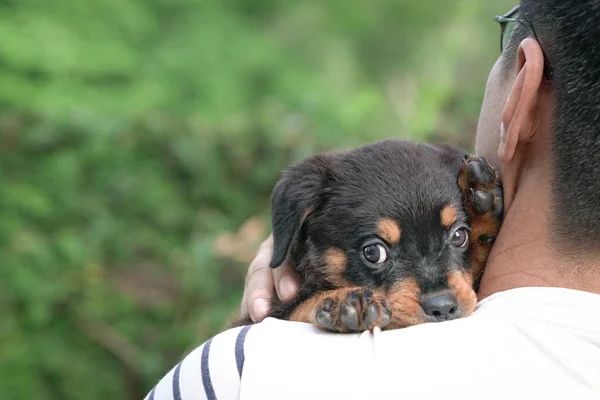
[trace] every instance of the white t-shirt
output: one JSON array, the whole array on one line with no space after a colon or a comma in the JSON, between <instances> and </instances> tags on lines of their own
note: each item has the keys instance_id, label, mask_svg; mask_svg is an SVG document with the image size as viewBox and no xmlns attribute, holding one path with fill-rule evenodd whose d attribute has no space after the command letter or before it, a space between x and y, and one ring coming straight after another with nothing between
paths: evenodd
<instances>
[{"instance_id":1,"label":"white t-shirt","mask_svg":"<svg viewBox=\"0 0 600 400\"><path fill-rule=\"evenodd\" d=\"M216 336L193 351L165 376L147 396L147 400L198 399L239 400L354 399L504 399L564 399L575 400L600 399L600 295L558 288L519 288L495 294L480 302L476 311L467 318L441 323L431 323L398 330L357 334L335 334L323 332L308 324L267 319L259 324L229 330Z\"/></svg>"}]
</instances>

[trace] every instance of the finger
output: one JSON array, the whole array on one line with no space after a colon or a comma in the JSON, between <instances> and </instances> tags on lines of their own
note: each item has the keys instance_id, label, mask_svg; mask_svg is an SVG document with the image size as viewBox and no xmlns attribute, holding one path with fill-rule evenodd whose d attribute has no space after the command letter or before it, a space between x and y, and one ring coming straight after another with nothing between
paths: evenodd
<instances>
[{"instance_id":1,"label":"finger","mask_svg":"<svg viewBox=\"0 0 600 400\"><path fill-rule=\"evenodd\" d=\"M273 270L272 271L275 288L279 299L285 302L294 297L299 287L299 280L297 274L295 274L288 259L286 259L283 264Z\"/></svg>"},{"instance_id":2,"label":"finger","mask_svg":"<svg viewBox=\"0 0 600 400\"><path fill-rule=\"evenodd\" d=\"M260 322L270 310L270 302L272 297L275 292L272 271L269 265L272 255L272 235L266 241L262 243L257 254L250 266L247 274L244 293L242 303L242 315L248 314L254 323Z\"/></svg>"}]
</instances>

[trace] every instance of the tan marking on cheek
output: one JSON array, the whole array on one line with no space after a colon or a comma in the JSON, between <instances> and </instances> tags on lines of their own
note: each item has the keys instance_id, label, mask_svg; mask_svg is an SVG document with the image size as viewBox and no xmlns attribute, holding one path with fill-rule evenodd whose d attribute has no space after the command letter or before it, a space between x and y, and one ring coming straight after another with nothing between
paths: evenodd
<instances>
[{"instance_id":1,"label":"tan marking on cheek","mask_svg":"<svg viewBox=\"0 0 600 400\"><path fill-rule=\"evenodd\" d=\"M378 231L381 237L386 241L391 244L396 244L400 241L401 233L400 228L396 222L388 218L384 218L378 221Z\"/></svg>"},{"instance_id":2,"label":"tan marking on cheek","mask_svg":"<svg viewBox=\"0 0 600 400\"><path fill-rule=\"evenodd\" d=\"M420 291L419 284L412 278L408 278L394 284L387 293L385 299L392 312L390 325L385 329L396 329L420 324L424 322L424 316L418 299Z\"/></svg>"},{"instance_id":3,"label":"tan marking on cheek","mask_svg":"<svg viewBox=\"0 0 600 400\"><path fill-rule=\"evenodd\" d=\"M325 252L325 276L328 281L335 286L339 287L346 286L350 284L344 276L347 264L347 256L341 249L331 248Z\"/></svg>"},{"instance_id":4,"label":"tan marking on cheek","mask_svg":"<svg viewBox=\"0 0 600 400\"><path fill-rule=\"evenodd\" d=\"M456 221L457 219L457 211L455 207L451 205L447 205L449 206L444 207L441 212L441 221L443 226L447 228L451 227Z\"/></svg>"},{"instance_id":5,"label":"tan marking on cheek","mask_svg":"<svg viewBox=\"0 0 600 400\"><path fill-rule=\"evenodd\" d=\"M471 314L475 310L477 302L477 297L472 287L473 283L473 278L471 274L463 271L453 271L449 274L448 283L455 290L457 299L462 310L462 314L461 317L465 317Z\"/></svg>"}]
</instances>

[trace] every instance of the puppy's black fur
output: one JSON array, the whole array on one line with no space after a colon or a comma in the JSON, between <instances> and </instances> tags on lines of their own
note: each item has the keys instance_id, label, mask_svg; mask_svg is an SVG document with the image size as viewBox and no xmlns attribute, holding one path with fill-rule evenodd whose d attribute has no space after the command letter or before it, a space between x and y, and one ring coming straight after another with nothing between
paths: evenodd
<instances>
[{"instance_id":1,"label":"puppy's black fur","mask_svg":"<svg viewBox=\"0 0 600 400\"><path fill-rule=\"evenodd\" d=\"M300 291L293 300L284 304L275 297L272 303L271 317L312 323L324 329L339 332L353 332L374 328L389 329L462 317L473 311L476 299L473 283L481 272L501 223L502 211L502 191L495 171L480 157L469 156L459 148L447 145L432 145L399 140L386 140L344 152L317 155L291 166L276 185L272 198L272 222L274 245L271 267L276 269L288 256L301 281ZM249 324L249 319L238 324Z\"/></svg>"}]
</instances>

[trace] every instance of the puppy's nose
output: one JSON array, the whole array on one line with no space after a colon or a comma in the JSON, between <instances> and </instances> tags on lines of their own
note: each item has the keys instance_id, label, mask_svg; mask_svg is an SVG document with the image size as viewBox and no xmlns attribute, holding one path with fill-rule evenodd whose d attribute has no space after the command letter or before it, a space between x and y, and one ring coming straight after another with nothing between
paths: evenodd
<instances>
[{"instance_id":1,"label":"puppy's nose","mask_svg":"<svg viewBox=\"0 0 600 400\"><path fill-rule=\"evenodd\" d=\"M445 292L443 293L437 293L424 297L421 301L421 305L425 313L435 321L442 321L455 319L460 315L460 311L456 297L452 292Z\"/></svg>"}]
</instances>

